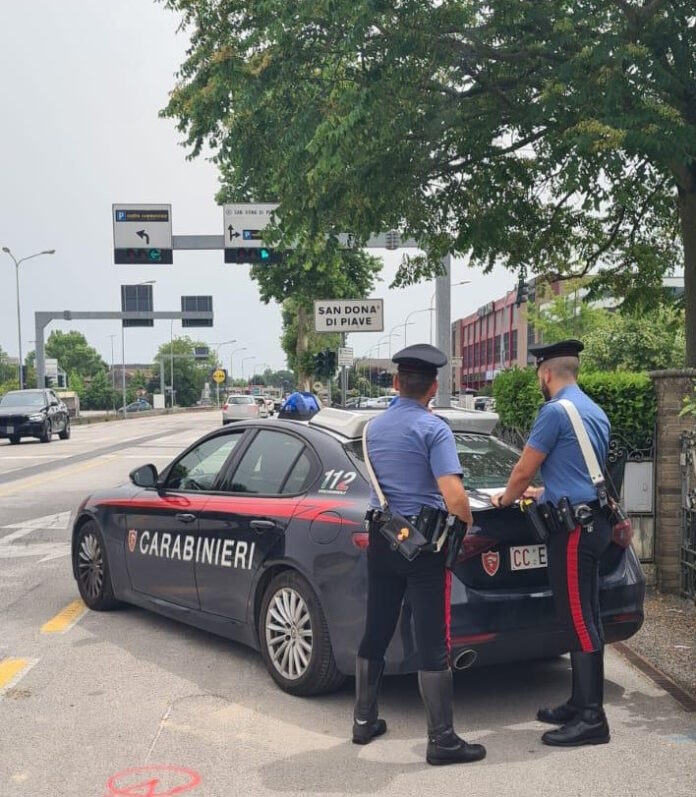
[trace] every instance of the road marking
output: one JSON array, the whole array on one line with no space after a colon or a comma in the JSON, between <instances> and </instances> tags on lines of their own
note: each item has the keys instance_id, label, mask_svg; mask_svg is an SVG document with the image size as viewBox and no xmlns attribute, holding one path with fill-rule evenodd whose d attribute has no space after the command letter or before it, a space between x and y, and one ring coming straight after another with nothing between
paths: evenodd
<instances>
[{"instance_id":1,"label":"road marking","mask_svg":"<svg viewBox=\"0 0 696 797\"><path fill-rule=\"evenodd\" d=\"M5 658L0 661L0 694L16 685L29 671L38 661L38 659Z\"/></svg>"},{"instance_id":2,"label":"road marking","mask_svg":"<svg viewBox=\"0 0 696 797\"><path fill-rule=\"evenodd\" d=\"M6 544L35 530L65 530L69 528L72 514L69 510L58 513L34 518L6 525L1 528L21 530L0 539L0 544Z\"/></svg>"},{"instance_id":3,"label":"road marking","mask_svg":"<svg viewBox=\"0 0 696 797\"><path fill-rule=\"evenodd\" d=\"M9 559L42 556L38 563L42 563L70 555L71 551L70 543L64 542L62 543L39 543L28 545L28 544L17 546L4 546L0 547L0 559Z\"/></svg>"},{"instance_id":4,"label":"road marking","mask_svg":"<svg viewBox=\"0 0 696 797\"><path fill-rule=\"evenodd\" d=\"M38 486L42 486L48 482L64 478L74 474L107 464L113 461L117 458L113 453L108 455L103 455L86 463L60 469L56 472L50 475L43 474L39 477L16 482L9 487L4 489L0 489L0 497L4 497L25 491Z\"/></svg>"},{"instance_id":5,"label":"road marking","mask_svg":"<svg viewBox=\"0 0 696 797\"><path fill-rule=\"evenodd\" d=\"M42 634L55 633L64 633L73 628L76 624L87 611L87 607L81 599L76 599L69 604L50 620L45 623L40 630Z\"/></svg>"},{"instance_id":6,"label":"road marking","mask_svg":"<svg viewBox=\"0 0 696 797\"><path fill-rule=\"evenodd\" d=\"M28 455L6 456L0 456L0 461L12 462L16 460L33 460L40 459L57 460L71 457L74 454L59 454L55 455Z\"/></svg>"}]
</instances>

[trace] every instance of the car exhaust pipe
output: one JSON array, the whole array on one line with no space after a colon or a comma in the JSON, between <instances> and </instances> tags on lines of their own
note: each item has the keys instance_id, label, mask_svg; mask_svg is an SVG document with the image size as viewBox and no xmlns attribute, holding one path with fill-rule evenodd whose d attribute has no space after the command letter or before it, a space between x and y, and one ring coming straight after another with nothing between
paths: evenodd
<instances>
[{"instance_id":1,"label":"car exhaust pipe","mask_svg":"<svg viewBox=\"0 0 696 797\"><path fill-rule=\"evenodd\" d=\"M465 670L471 667L476 662L477 656L477 652L473 650L469 649L460 652L456 655L453 664L455 670Z\"/></svg>"}]
</instances>

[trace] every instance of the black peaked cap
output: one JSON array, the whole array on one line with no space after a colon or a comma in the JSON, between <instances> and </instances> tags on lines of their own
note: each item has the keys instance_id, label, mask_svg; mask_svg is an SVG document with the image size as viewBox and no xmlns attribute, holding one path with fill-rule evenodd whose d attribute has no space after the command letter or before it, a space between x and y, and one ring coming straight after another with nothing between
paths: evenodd
<instances>
[{"instance_id":1,"label":"black peaked cap","mask_svg":"<svg viewBox=\"0 0 696 797\"><path fill-rule=\"evenodd\" d=\"M530 346L528 350L530 354L536 358L537 367L541 365L545 361L560 357L574 357L579 358L580 352L584 349L584 345L581 341L574 339L567 340L547 345Z\"/></svg>"},{"instance_id":2,"label":"black peaked cap","mask_svg":"<svg viewBox=\"0 0 696 797\"><path fill-rule=\"evenodd\" d=\"M448 358L440 349L429 344L416 344L406 347L398 352L392 357L392 361L398 365L400 371L419 372L435 375L437 374L437 369L442 367L447 364Z\"/></svg>"}]
</instances>

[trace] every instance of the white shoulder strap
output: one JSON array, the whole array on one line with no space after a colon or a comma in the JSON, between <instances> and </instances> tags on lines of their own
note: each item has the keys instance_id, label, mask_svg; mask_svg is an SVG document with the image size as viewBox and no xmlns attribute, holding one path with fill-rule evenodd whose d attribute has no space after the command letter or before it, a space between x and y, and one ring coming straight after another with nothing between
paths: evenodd
<instances>
[{"instance_id":1,"label":"white shoulder strap","mask_svg":"<svg viewBox=\"0 0 696 797\"><path fill-rule=\"evenodd\" d=\"M565 409L575 433L589 474L592 481L593 485L597 486L604 483L604 476L588 434L580 415L575 405L569 399L559 399L558 403Z\"/></svg>"},{"instance_id":2,"label":"white shoulder strap","mask_svg":"<svg viewBox=\"0 0 696 797\"><path fill-rule=\"evenodd\" d=\"M367 432L370 422L367 422L364 427L362 437L362 442L363 456L370 480L381 506L383 511L387 511L388 507L387 501L380 486L370 460L367 448Z\"/></svg>"}]
</instances>

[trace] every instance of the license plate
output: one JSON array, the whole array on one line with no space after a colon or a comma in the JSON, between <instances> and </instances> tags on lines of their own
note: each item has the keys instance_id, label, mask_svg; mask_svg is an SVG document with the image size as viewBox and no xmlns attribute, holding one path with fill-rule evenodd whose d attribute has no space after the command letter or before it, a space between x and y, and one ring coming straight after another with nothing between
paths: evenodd
<instances>
[{"instance_id":1,"label":"license plate","mask_svg":"<svg viewBox=\"0 0 696 797\"><path fill-rule=\"evenodd\" d=\"M531 545L510 547L510 567L512 571L521 570L527 570L541 568L546 568L548 564L547 559L547 550L546 545L541 544L539 545Z\"/></svg>"}]
</instances>

